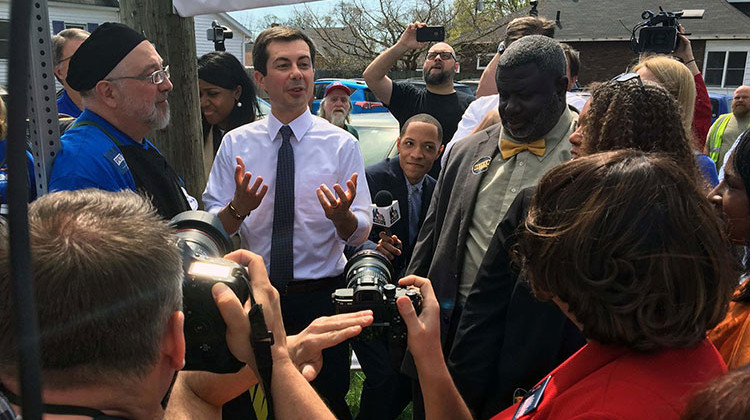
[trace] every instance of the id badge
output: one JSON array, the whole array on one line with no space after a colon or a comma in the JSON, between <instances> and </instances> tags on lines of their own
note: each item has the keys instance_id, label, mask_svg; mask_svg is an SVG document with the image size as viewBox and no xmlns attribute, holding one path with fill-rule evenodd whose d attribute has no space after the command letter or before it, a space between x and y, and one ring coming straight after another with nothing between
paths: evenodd
<instances>
[{"instance_id":1,"label":"id badge","mask_svg":"<svg viewBox=\"0 0 750 420\"><path fill-rule=\"evenodd\" d=\"M521 402L512 419L516 420L536 410L541 402L548 383L551 379L551 376L549 376L531 390L527 394Z\"/></svg>"}]
</instances>

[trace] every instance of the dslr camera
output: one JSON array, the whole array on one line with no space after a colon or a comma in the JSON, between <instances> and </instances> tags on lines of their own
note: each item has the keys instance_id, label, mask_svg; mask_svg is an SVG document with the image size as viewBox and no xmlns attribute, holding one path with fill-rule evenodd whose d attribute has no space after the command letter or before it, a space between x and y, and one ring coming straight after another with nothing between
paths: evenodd
<instances>
[{"instance_id":1,"label":"dslr camera","mask_svg":"<svg viewBox=\"0 0 750 420\"><path fill-rule=\"evenodd\" d=\"M177 215L169 222L169 226L175 228L175 236L183 258L183 310L185 314L184 333L186 344L186 363L184 369L206 371L217 373L231 373L236 372L245 365L233 356L226 343L226 325L213 299L211 291L214 284L221 282L227 285L243 303L251 296L249 277L243 266L220 257L233 250L232 244L216 215L202 211L187 211Z\"/></svg>"},{"instance_id":2,"label":"dslr camera","mask_svg":"<svg viewBox=\"0 0 750 420\"><path fill-rule=\"evenodd\" d=\"M422 296L417 290L398 287L394 284L395 271L389 260L380 253L370 250L366 250L356 253L347 263L345 269L347 287L335 290L332 296L337 313L346 313L370 309L373 313L373 323L354 339L369 340L387 340L392 364L398 370L406 352L407 336L406 326L397 309L396 300L403 295L409 297L417 312L421 311Z\"/></svg>"},{"instance_id":3,"label":"dslr camera","mask_svg":"<svg viewBox=\"0 0 750 420\"><path fill-rule=\"evenodd\" d=\"M679 42L679 36L678 23L679 19L701 19L705 11L702 9L695 9L667 12L660 8L660 13L655 13L649 10L644 11L640 17L645 20L637 25L632 29L631 43L631 47L635 53L649 52L653 52L661 54L669 54L673 52L678 48ZM691 35L687 33L682 35Z\"/></svg>"}]
</instances>

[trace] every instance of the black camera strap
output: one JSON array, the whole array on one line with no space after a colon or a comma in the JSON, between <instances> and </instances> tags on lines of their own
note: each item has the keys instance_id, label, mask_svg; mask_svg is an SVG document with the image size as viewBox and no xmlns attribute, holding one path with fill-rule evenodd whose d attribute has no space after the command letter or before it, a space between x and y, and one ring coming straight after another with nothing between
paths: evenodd
<instances>
[{"instance_id":1,"label":"black camera strap","mask_svg":"<svg viewBox=\"0 0 750 420\"><path fill-rule=\"evenodd\" d=\"M274 343L273 333L268 330L263 313L262 305L256 303L251 296L251 308L248 314L248 318L251 326L251 331L250 338L260 379L264 389L268 410L268 419L274 419L272 395L271 391L272 365L271 347Z\"/></svg>"}]
</instances>

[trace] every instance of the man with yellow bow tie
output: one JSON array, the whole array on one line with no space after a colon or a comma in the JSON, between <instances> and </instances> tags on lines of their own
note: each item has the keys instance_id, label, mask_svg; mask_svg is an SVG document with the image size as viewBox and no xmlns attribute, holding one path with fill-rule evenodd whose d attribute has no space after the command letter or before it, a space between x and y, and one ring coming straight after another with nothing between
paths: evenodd
<instances>
[{"instance_id":1,"label":"man with yellow bow tie","mask_svg":"<svg viewBox=\"0 0 750 420\"><path fill-rule=\"evenodd\" d=\"M441 307L441 330L445 348L450 349L462 308L494 231L518 192L527 187L535 185L544 173L555 165L570 159L570 145L567 139L577 126L577 113L566 105L566 62L564 52L557 42L545 36L533 35L516 40L501 56L496 75L499 97L499 112L502 122L477 133L456 144L447 157L445 166L440 174L424 224L420 232L407 273L430 277Z\"/></svg>"}]
</instances>

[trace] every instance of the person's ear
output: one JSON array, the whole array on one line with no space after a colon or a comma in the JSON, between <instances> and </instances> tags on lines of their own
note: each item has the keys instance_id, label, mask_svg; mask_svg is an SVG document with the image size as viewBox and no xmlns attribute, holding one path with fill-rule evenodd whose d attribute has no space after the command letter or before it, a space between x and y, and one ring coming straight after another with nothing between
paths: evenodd
<instances>
[{"instance_id":1,"label":"person's ear","mask_svg":"<svg viewBox=\"0 0 750 420\"><path fill-rule=\"evenodd\" d=\"M119 94L113 87L113 82L105 80L100 80L94 87L96 96L106 105L111 108L116 108L117 104L117 98Z\"/></svg>"},{"instance_id":2,"label":"person's ear","mask_svg":"<svg viewBox=\"0 0 750 420\"><path fill-rule=\"evenodd\" d=\"M169 366L175 370L179 370L183 368L185 363L185 359L186 347L183 329L184 327L184 313L181 311L176 311L171 314L162 339L162 353L165 358L169 362Z\"/></svg>"},{"instance_id":3,"label":"person's ear","mask_svg":"<svg viewBox=\"0 0 750 420\"><path fill-rule=\"evenodd\" d=\"M265 91L266 89L264 83L264 76L261 72L256 70L255 72L254 70L254 76L257 86L264 90Z\"/></svg>"},{"instance_id":4,"label":"person's ear","mask_svg":"<svg viewBox=\"0 0 750 420\"><path fill-rule=\"evenodd\" d=\"M438 155L441 155L443 153L445 146L446 145L441 144L439 148Z\"/></svg>"},{"instance_id":5,"label":"person's ear","mask_svg":"<svg viewBox=\"0 0 750 420\"><path fill-rule=\"evenodd\" d=\"M64 81L61 68L61 65L59 65L53 67L53 72L58 81L62 84Z\"/></svg>"},{"instance_id":6,"label":"person's ear","mask_svg":"<svg viewBox=\"0 0 750 420\"><path fill-rule=\"evenodd\" d=\"M238 101L242 94L242 87L241 85L237 85L234 89L233 92L233 96L236 102L237 101Z\"/></svg>"},{"instance_id":7,"label":"person's ear","mask_svg":"<svg viewBox=\"0 0 750 420\"><path fill-rule=\"evenodd\" d=\"M396 147L400 155L401 151L401 139L400 135L397 139Z\"/></svg>"}]
</instances>

